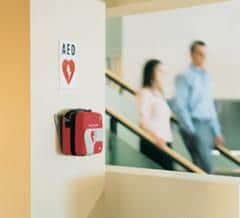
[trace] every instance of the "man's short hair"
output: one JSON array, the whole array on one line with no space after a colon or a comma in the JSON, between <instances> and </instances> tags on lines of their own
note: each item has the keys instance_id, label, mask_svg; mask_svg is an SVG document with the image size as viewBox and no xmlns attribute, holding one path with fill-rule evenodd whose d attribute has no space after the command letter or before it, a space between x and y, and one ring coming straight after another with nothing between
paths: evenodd
<instances>
[{"instance_id":1,"label":"man's short hair","mask_svg":"<svg viewBox=\"0 0 240 218\"><path fill-rule=\"evenodd\" d=\"M190 47L190 51L192 54L195 50L197 46L206 46L206 43L204 41L198 40L194 40L196 41L193 41Z\"/></svg>"}]
</instances>

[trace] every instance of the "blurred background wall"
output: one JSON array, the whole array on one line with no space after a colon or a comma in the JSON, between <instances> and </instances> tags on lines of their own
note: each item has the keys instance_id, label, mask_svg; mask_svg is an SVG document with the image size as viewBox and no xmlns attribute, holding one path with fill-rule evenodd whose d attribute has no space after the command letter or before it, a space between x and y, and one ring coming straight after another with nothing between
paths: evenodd
<instances>
[{"instance_id":1,"label":"blurred background wall","mask_svg":"<svg viewBox=\"0 0 240 218\"><path fill-rule=\"evenodd\" d=\"M223 3L218 3L209 5L192 7L152 13L120 17L122 23L117 25L121 32L122 38L114 47L121 47L119 54L121 58L123 77L126 81L135 86L139 87L141 79L141 72L142 66L146 59L151 58L159 58L166 64L168 73L165 79L165 89L168 95L172 96L172 82L175 75L185 69L189 62L188 48L192 40L199 39L204 40L208 44L209 52L207 67L214 80L214 94L216 98L238 99L240 96L239 82L240 78L240 64L239 60L240 52L240 43L238 43L240 36L240 12L239 14L240 5L239 1L230 1ZM112 21L109 19L106 26L110 26ZM109 34L108 39L114 36ZM111 56L110 52L106 53Z\"/></svg>"}]
</instances>

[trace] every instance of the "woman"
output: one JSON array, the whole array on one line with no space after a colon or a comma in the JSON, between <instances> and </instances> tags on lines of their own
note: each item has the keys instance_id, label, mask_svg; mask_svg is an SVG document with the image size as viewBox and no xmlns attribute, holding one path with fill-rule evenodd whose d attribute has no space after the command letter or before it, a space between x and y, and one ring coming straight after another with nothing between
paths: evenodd
<instances>
[{"instance_id":1,"label":"woman","mask_svg":"<svg viewBox=\"0 0 240 218\"><path fill-rule=\"evenodd\" d=\"M150 60L145 64L143 72L143 79L142 88L138 94L137 98L139 117L140 126L152 136L156 142L156 146L152 144L146 140L142 139L140 143L141 152L143 153L153 160L161 165L165 169L169 170L173 170L173 163L170 157L159 148L167 146L171 147L172 141L172 136L170 122L171 115L171 111L164 97L162 89L161 80L164 71L162 63L158 60L152 59L154 60Z\"/></svg>"}]
</instances>

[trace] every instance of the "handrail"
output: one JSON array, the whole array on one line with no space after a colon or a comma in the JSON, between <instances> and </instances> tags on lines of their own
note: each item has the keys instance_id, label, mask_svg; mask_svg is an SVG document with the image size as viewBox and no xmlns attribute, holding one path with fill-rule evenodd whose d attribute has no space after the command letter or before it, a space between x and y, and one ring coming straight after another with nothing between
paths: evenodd
<instances>
[{"instance_id":1,"label":"handrail","mask_svg":"<svg viewBox=\"0 0 240 218\"><path fill-rule=\"evenodd\" d=\"M115 75L109 70L107 70L105 74L107 78L108 78L117 84L121 87L129 92L134 95L138 94L137 93L137 89L136 89L122 80L122 79ZM240 165L240 158L237 157L231 154L231 152L223 145L215 145L215 149L216 149L223 155L227 158L229 159L238 165ZM179 126L179 122L174 118L172 118L171 121L172 121L177 125Z\"/></svg>"},{"instance_id":2,"label":"handrail","mask_svg":"<svg viewBox=\"0 0 240 218\"><path fill-rule=\"evenodd\" d=\"M223 145L215 145L215 148L222 154L229 159L230 159L235 163L238 165L240 165L240 158L239 158L236 156L232 155L230 151Z\"/></svg>"},{"instance_id":3,"label":"handrail","mask_svg":"<svg viewBox=\"0 0 240 218\"><path fill-rule=\"evenodd\" d=\"M142 138L143 138L156 145L156 140L145 131L139 127L131 123L124 117L115 112L108 108L106 108L106 113L112 117L117 121L139 136ZM205 171L204 171L195 165L191 162L180 155L172 149L166 146L167 147L157 147L167 154L173 159L177 162L182 166L188 170L192 172L200 173L205 174Z\"/></svg>"},{"instance_id":4,"label":"handrail","mask_svg":"<svg viewBox=\"0 0 240 218\"><path fill-rule=\"evenodd\" d=\"M129 85L123 81L117 76L111 72L112 71L107 70L105 76L106 74L106 77L113 81L117 84L122 88L126 90L132 94L135 95L137 94L137 89L136 89L133 87Z\"/></svg>"}]
</instances>

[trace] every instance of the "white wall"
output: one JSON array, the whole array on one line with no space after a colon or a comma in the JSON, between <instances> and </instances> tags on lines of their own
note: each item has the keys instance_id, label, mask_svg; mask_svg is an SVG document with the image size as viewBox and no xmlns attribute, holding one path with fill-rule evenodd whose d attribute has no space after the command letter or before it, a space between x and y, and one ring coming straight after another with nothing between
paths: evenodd
<instances>
[{"instance_id":1,"label":"white wall","mask_svg":"<svg viewBox=\"0 0 240 218\"><path fill-rule=\"evenodd\" d=\"M78 107L91 108L97 111L104 112L104 87L105 53L105 6L103 2L98 0L70 0L66 1L62 0L55 1L41 0L32 0L31 3L31 177L32 181L31 190L31 201L32 203L31 218L82 218L86 217L102 189L103 185L104 161L104 151L102 154L90 157L72 157L60 155L58 145L57 147L55 128L53 121L53 114L64 108L74 108ZM80 46L79 73L80 73L79 88L71 91L59 89L58 58L58 40L71 40L77 42Z\"/></svg>"},{"instance_id":2,"label":"white wall","mask_svg":"<svg viewBox=\"0 0 240 218\"><path fill-rule=\"evenodd\" d=\"M171 95L172 89L172 81L175 74L180 72L185 69L189 62L188 47L192 40L199 39L206 41L209 48L209 54L207 68L212 75L215 82L215 86L214 93L216 98L240 98L240 88L239 84L240 78L240 45L239 41L240 37L240 1L237 0L224 3L173 10L162 12L135 15L123 17L123 70L125 79L135 86L139 86L141 78L141 72L144 61L149 58L159 58L168 66L168 75L166 79L167 89L167 93Z\"/></svg>"}]
</instances>

